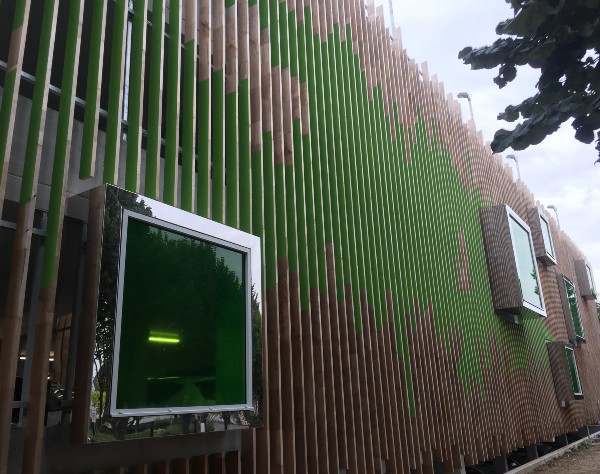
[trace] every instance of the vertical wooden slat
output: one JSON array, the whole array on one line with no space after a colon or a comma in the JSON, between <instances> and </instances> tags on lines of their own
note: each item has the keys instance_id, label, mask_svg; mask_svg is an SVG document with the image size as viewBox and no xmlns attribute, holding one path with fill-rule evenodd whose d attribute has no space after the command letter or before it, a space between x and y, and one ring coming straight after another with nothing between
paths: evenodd
<instances>
[{"instance_id":1,"label":"vertical wooden slat","mask_svg":"<svg viewBox=\"0 0 600 474\"><path fill-rule=\"evenodd\" d=\"M146 154L145 171L144 194L152 199L158 199L160 186L159 174L161 155L161 135L163 116L162 104L163 100L163 77L164 55L165 11L165 0L153 0L152 9L152 29L150 50L148 104L148 128Z\"/></svg>"},{"instance_id":2,"label":"vertical wooden slat","mask_svg":"<svg viewBox=\"0 0 600 474\"><path fill-rule=\"evenodd\" d=\"M8 172L8 165L11 153L20 82L30 13L30 0L17 0L15 4L15 12L12 25L12 30L8 54L8 58L4 80L2 98L0 104L0 217L2 213Z\"/></svg>"},{"instance_id":3,"label":"vertical wooden slat","mask_svg":"<svg viewBox=\"0 0 600 474\"><path fill-rule=\"evenodd\" d=\"M249 6L247 0L237 0L237 32L238 58L238 137L239 159L239 183L234 183L239 189L239 221L240 229L246 232L252 232L252 202L251 159L252 155L251 138L251 119L250 64L250 33Z\"/></svg>"},{"instance_id":4,"label":"vertical wooden slat","mask_svg":"<svg viewBox=\"0 0 600 474\"><path fill-rule=\"evenodd\" d=\"M136 0L133 4L133 17L131 35L129 78L127 126L127 145L125 179L125 188L130 191L139 192L141 154L142 124L144 89L146 42L147 5L145 0Z\"/></svg>"},{"instance_id":5,"label":"vertical wooden slat","mask_svg":"<svg viewBox=\"0 0 600 474\"><path fill-rule=\"evenodd\" d=\"M182 159L181 182L181 208L190 212L194 211L196 203L195 195L196 179L196 110L197 106L196 101L197 76L196 71L197 66L198 30L198 2L194 0L185 0L185 23L182 68L183 72L183 94L184 100L182 106Z\"/></svg>"},{"instance_id":6,"label":"vertical wooden slat","mask_svg":"<svg viewBox=\"0 0 600 474\"><path fill-rule=\"evenodd\" d=\"M32 474L40 471L44 434L44 420L47 385L48 362L53 323L63 218L65 206L66 184L68 175L74 110L84 5L82 1L76 0L70 4L66 46L62 78L63 93L60 102L54 154L51 191L48 216L48 224L42 270L40 298L36 320L35 342L29 399L30 403L26 423L23 463L23 472Z\"/></svg>"},{"instance_id":7,"label":"vertical wooden slat","mask_svg":"<svg viewBox=\"0 0 600 474\"><path fill-rule=\"evenodd\" d=\"M199 52L198 63L198 85L197 96L198 100L197 125L197 153L198 157L197 166L198 181L197 186L197 213L208 218L210 213L211 177L211 149L212 119L211 96L212 60L212 2L200 2L198 9L198 48Z\"/></svg>"},{"instance_id":8,"label":"vertical wooden slat","mask_svg":"<svg viewBox=\"0 0 600 474\"><path fill-rule=\"evenodd\" d=\"M399 38L391 43L378 8L351 0L229 0L217 3L186 0L184 61L180 60L181 3L170 2L167 113L162 117L164 2L156 1L151 15L152 35L149 69L148 150L144 190L158 198L162 124L168 129L164 200L178 204L179 135L182 131L181 207L262 236L265 289L265 429L243 433L243 451L132 467L138 472L338 472L378 472L383 458L389 472L433 472L435 461L450 469L481 460L584 422L598 408L587 399L563 410L553 406L551 375L535 351L545 343L544 337L564 338L561 310L548 303L548 319L524 338L522 329L501 325L492 314L478 210L492 202L507 202L522 214L534 201L524 184L514 184L509 171L482 141L473 124L463 125L458 106L428 74L426 63L418 68L401 48ZM13 258L5 333L0 368L15 369L43 136L52 49L41 49L34 95ZM61 103L55 152L48 243L41 303L32 403L26 450L33 455L26 469L39 462L40 431L56 280L56 262L61 232L72 108ZM143 19L145 0L134 3L125 186L139 190L141 110L144 77ZM116 182L119 156L125 31L117 27L110 59L109 116L104 181ZM82 178L91 177L97 129L100 78L91 77L86 85L91 102L85 113ZM78 358L77 386L88 387L94 323L83 318L82 352ZM77 397L73 415L73 440L86 441L88 396ZM577 352L584 385L590 385L599 337ZM92 49L102 53L101 30L106 5L98 2L92 15L95 27ZM10 416L13 375L2 379L5 399L0 400L0 418ZM56 23L56 3L47 2L42 35L51 34ZM581 308L589 338L599 326L591 305ZM567 239L557 250L559 260L567 262L580 257ZM127 23L127 5L116 1L116 23ZM76 84L63 80L63 101L72 100ZM179 107L181 73L186 101ZM559 293L545 292L551 302ZM542 286L552 279L544 272ZM571 262L560 271L573 271Z\"/></svg>"},{"instance_id":9,"label":"vertical wooden slat","mask_svg":"<svg viewBox=\"0 0 600 474\"><path fill-rule=\"evenodd\" d=\"M79 328L74 385L74 390L78 395L74 400L71 428L71 440L77 444L87 442L89 423L89 411L91 394L88 389L92 384L93 375L91 369L93 365L97 311L98 290L100 277L101 246L105 200L105 187L100 187L90 192L90 200L88 218L87 238L85 252L85 263L84 278L85 284L83 288Z\"/></svg>"},{"instance_id":10,"label":"vertical wooden slat","mask_svg":"<svg viewBox=\"0 0 600 474\"><path fill-rule=\"evenodd\" d=\"M225 110L225 65L226 55L225 5L224 0L212 1L212 48L211 99L211 150L212 206L211 218L219 222L224 222L225 218L225 121L226 117Z\"/></svg>"},{"instance_id":11,"label":"vertical wooden slat","mask_svg":"<svg viewBox=\"0 0 600 474\"><path fill-rule=\"evenodd\" d=\"M167 95L166 118L165 157L163 180L163 201L167 204L177 206L178 202L179 148L180 111L181 47L182 0L170 0L169 4L168 25L168 33L169 37L168 50L167 76L166 91Z\"/></svg>"},{"instance_id":12,"label":"vertical wooden slat","mask_svg":"<svg viewBox=\"0 0 600 474\"><path fill-rule=\"evenodd\" d=\"M112 46L110 57L109 95L108 100L108 113L105 148L103 182L113 184L117 183L119 164L119 157L121 141L121 123L123 112L122 108L123 104L124 72L125 66L128 7L126 0L115 0L114 9Z\"/></svg>"},{"instance_id":13,"label":"vertical wooden slat","mask_svg":"<svg viewBox=\"0 0 600 474\"><path fill-rule=\"evenodd\" d=\"M3 346L0 363L4 377L0 378L1 393L0 397L0 417L3 429L10 429L11 404L18 356L18 348L25 295L31 242L31 231L36 203L36 191L42 147L50 73L50 66L52 60L54 36L58 7L58 2L49 2L45 5L37 67L37 77L34 92L21 189L21 196L14 242L13 257L11 263L11 274L8 287L9 291L3 325ZM0 443L2 451L0 470L5 472L7 459L5 455L11 435L6 431ZM3 106L9 107L11 98L8 84L5 84ZM3 191L0 195L0 210L3 203L4 196ZM18 54L18 49L13 49L11 54ZM16 56L11 56L12 61L16 60ZM15 14L19 17L19 9ZM25 9L22 14L28 13ZM25 35L25 30L20 31Z\"/></svg>"},{"instance_id":14,"label":"vertical wooden slat","mask_svg":"<svg viewBox=\"0 0 600 474\"><path fill-rule=\"evenodd\" d=\"M88 80L86 90L86 103L82 136L82 143L79 174L79 179L87 179L94 176L95 169L98 133L98 125L100 106L100 101L103 70L102 66L104 59L105 33L107 4L106 0L99 0L92 5L92 26L90 38L89 58L87 76Z\"/></svg>"},{"instance_id":15,"label":"vertical wooden slat","mask_svg":"<svg viewBox=\"0 0 600 474\"><path fill-rule=\"evenodd\" d=\"M225 218L225 224L238 228L239 222L239 173L238 106L238 55L237 6L235 0L226 0L225 5L225 134Z\"/></svg>"},{"instance_id":16,"label":"vertical wooden slat","mask_svg":"<svg viewBox=\"0 0 600 474\"><path fill-rule=\"evenodd\" d=\"M298 302L299 298L298 277L296 202L294 183L291 80L290 75L291 70L290 63L291 54L288 27L288 3L284 1L277 4L277 11L273 12L278 21L279 62L272 70L274 103L273 107L274 117L277 113L281 119L274 121L276 194L277 200L278 274L280 333L280 349L281 365L283 454L284 472L297 472L296 436L304 436L296 432L295 415L297 409L302 410L302 395L294 400L294 392L298 392L298 386L302 386L302 349L300 343L302 337L299 322ZM299 353L293 355L294 344Z\"/></svg>"}]
</instances>

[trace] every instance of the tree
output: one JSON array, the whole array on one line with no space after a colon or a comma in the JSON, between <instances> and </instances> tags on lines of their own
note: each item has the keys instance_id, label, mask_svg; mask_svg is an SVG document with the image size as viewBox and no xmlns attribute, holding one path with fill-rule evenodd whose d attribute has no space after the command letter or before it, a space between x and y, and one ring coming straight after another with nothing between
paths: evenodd
<instances>
[{"instance_id":1,"label":"tree","mask_svg":"<svg viewBox=\"0 0 600 474\"><path fill-rule=\"evenodd\" d=\"M497 131L491 146L494 152L500 152L510 147L516 150L521 150L538 143L557 130L561 124L571 118L576 140L589 144L594 140L600 156L600 0L505 0L513 7L514 17L498 24L495 32L502 37L491 45L478 48L466 47L459 54L459 58L474 69L489 69L500 67L494 81L501 89L517 77L517 67L526 65L541 70L536 94L517 105L511 105L498 115L499 119L513 122L524 118L512 131L502 129Z\"/></svg>"}]
</instances>

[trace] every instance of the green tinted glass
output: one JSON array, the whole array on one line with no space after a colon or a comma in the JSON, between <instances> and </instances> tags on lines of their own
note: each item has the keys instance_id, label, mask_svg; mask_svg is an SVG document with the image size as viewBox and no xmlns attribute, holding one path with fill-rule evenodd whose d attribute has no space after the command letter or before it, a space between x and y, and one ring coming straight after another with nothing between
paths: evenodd
<instances>
[{"instance_id":1,"label":"green tinted glass","mask_svg":"<svg viewBox=\"0 0 600 474\"><path fill-rule=\"evenodd\" d=\"M246 321L245 260L243 254L200 239L177 233L130 217L128 221L123 287L116 409L125 409L233 405L247 403L245 380L246 364Z\"/></svg>"},{"instance_id":2,"label":"green tinted glass","mask_svg":"<svg viewBox=\"0 0 600 474\"><path fill-rule=\"evenodd\" d=\"M566 353L569 370L573 391L575 395L581 395L582 393L578 372L577 367L575 356L573 349L566 347Z\"/></svg>"},{"instance_id":3,"label":"green tinted glass","mask_svg":"<svg viewBox=\"0 0 600 474\"><path fill-rule=\"evenodd\" d=\"M546 253L554 258L554 251L552 243L549 224L544 218L540 217L540 219L545 249Z\"/></svg>"},{"instance_id":4,"label":"green tinted glass","mask_svg":"<svg viewBox=\"0 0 600 474\"><path fill-rule=\"evenodd\" d=\"M533 252L528 231L518 223L515 219L511 217L510 222L516 261L521 287L523 299L526 302L539 308L544 308L540 290Z\"/></svg>"},{"instance_id":5,"label":"green tinted glass","mask_svg":"<svg viewBox=\"0 0 600 474\"><path fill-rule=\"evenodd\" d=\"M568 302L576 336L579 336L580 338L584 338L584 332L580 314L578 307L577 298L575 291L574 285L569 280L565 278L564 281Z\"/></svg>"}]
</instances>

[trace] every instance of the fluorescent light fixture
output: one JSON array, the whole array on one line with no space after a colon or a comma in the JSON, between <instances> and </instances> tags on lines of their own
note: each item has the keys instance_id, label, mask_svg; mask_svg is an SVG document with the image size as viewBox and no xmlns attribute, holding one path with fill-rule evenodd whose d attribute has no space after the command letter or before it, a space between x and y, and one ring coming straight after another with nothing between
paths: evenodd
<instances>
[{"instance_id":1,"label":"fluorescent light fixture","mask_svg":"<svg viewBox=\"0 0 600 474\"><path fill-rule=\"evenodd\" d=\"M26 360L26 356L20 356L19 359L22 360Z\"/></svg>"},{"instance_id":2,"label":"fluorescent light fixture","mask_svg":"<svg viewBox=\"0 0 600 474\"><path fill-rule=\"evenodd\" d=\"M148 339L149 342L169 344L176 344L180 343L180 339L179 334L175 333L162 332L154 331L150 331Z\"/></svg>"}]
</instances>

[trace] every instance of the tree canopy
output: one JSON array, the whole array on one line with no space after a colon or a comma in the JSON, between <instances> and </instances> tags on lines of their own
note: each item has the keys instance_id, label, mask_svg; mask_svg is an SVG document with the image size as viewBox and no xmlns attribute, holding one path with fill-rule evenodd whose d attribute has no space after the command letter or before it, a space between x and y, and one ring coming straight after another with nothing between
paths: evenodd
<instances>
[{"instance_id":1,"label":"tree canopy","mask_svg":"<svg viewBox=\"0 0 600 474\"><path fill-rule=\"evenodd\" d=\"M516 78L518 66L528 65L540 71L536 94L517 105L509 105L497 118L513 123L523 118L512 131L501 129L496 132L492 145L493 152L500 152L510 147L516 150L521 150L538 143L558 129L562 123L572 118L576 139L587 144L595 142L600 156L600 0L505 0L513 7L514 17L498 24L495 31L500 37L492 45L477 48L467 47L460 51L459 58L474 69L486 69L499 68L494 81L501 89Z\"/></svg>"}]
</instances>

